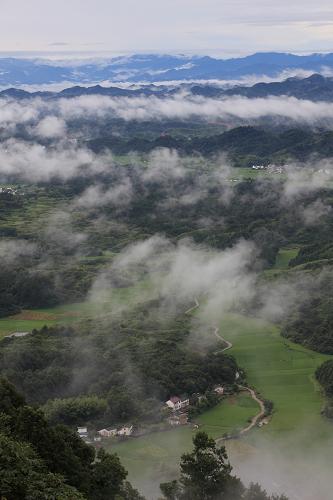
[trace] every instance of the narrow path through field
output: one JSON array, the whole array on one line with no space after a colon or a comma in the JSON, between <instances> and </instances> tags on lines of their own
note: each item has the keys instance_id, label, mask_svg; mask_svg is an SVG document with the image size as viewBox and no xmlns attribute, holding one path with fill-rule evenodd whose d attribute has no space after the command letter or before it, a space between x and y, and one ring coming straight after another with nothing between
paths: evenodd
<instances>
[{"instance_id":1,"label":"narrow path through field","mask_svg":"<svg viewBox=\"0 0 333 500\"><path fill-rule=\"evenodd\" d=\"M247 426L240 430L239 434L242 435L248 432L255 427L260 420L265 416L265 406L264 401L260 399L255 390L247 386L237 385L240 390L249 392L252 399L258 404L260 408L260 412L253 417L250 422ZM226 345L225 347L217 352L224 352L232 348L233 344L229 341L222 337L219 332L219 328L215 326L214 330L214 334L218 339L219 341L223 341ZM195 298L195 305L186 311L185 314L189 314L196 309L200 307L200 304L197 298ZM218 444L224 441L223 437L215 439Z\"/></svg>"},{"instance_id":2,"label":"narrow path through field","mask_svg":"<svg viewBox=\"0 0 333 500\"><path fill-rule=\"evenodd\" d=\"M214 332L214 334L218 339L220 341L222 340L226 345L227 346L220 350L220 352L224 352L232 348L233 346L233 344L229 341L222 337L219 332L219 328L217 327L215 327Z\"/></svg>"},{"instance_id":3,"label":"narrow path through field","mask_svg":"<svg viewBox=\"0 0 333 500\"><path fill-rule=\"evenodd\" d=\"M265 413L265 406L263 401L259 398L254 390L248 387L238 385L240 389L245 390L249 392L253 400L257 402L260 407L260 413L259 413L252 418L251 422L247 427L243 428L240 432L241 435L244 434L252 429L257 423L260 420L264 417Z\"/></svg>"}]
</instances>

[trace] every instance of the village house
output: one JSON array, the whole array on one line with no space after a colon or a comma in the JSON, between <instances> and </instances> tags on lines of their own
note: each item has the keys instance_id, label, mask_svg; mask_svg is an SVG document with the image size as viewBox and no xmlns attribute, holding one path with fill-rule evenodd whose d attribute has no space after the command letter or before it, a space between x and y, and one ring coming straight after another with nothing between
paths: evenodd
<instances>
[{"instance_id":1,"label":"village house","mask_svg":"<svg viewBox=\"0 0 333 500\"><path fill-rule=\"evenodd\" d=\"M224 388L221 386L217 386L214 388L214 392L218 395L221 395L221 397L224 393Z\"/></svg>"},{"instance_id":2,"label":"village house","mask_svg":"<svg viewBox=\"0 0 333 500\"><path fill-rule=\"evenodd\" d=\"M173 426L179 425L179 420L178 416L174 415L173 415L171 416L167 419L167 421L168 423Z\"/></svg>"},{"instance_id":3,"label":"village house","mask_svg":"<svg viewBox=\"0 0 333 500\"><path fill-rule=\"evenodd\" d=\"M115 428L105 428L98 431L97 430L97 434L101 437L105 438L109 438L119 436L130 436L133 432L133 426L124 426L119 429Z\"/></svg>"},{"instance_id":4,"label":"village house","mask_svg":"<svg viewBox=\"0 0 333 500\"><path fill-rule=\"evenodd\" d=\"M0 187L0 194L8 194L13 196L17 195L17 190L10 187Z\"/></svg>"},{"instance_id":5,"label":"village house","mask_svg":"<svg viewBox=\"0 0 333 500\"><path fill-rule=\"evenodd\" d=\"M117 435L117 429L112 429L108 428L110 429L103 429L98 431L98 434L102 437L107 437L105 438L113 437Z\"/></svg>"},{"instance_id":6,"label":"village house","mask_svg":"<svg viewBox=\"0 0 333 500\"><path fill-rule=\"evenodd\" d=\"M168 423L173 426L184 425L186 425L188 422L188 417L187 413L182 413L178 415L173 415L168 418Z\"/></svg>"},{"instance_id":7,"label":"village house","mask_svg":"<svg viewBox=\"0 0 333 500\"><path fill-rule=\"evenodd\" d=\"M88 432L87 427L79 427L78 426L77 431L79 435L82 439L88 438Z\"/></svg>"},{"instance_id":8,"label":"village house","mask_svg":"<svg viewBox=\"0 0 333 500\"><path fill-rule=\"evenodd\" d=\"M117 435L120 436L130 436L133 432L133 426L127 427L129 426L125 426L123 427L117 431Z\"/></svg>"},{"instance_id":9,"label":"village house","mask_svg":"<svg viewBox=\"0 0 333 500\"><path fill-rule=\"evenodd\" d=\"M88 430L87 427L78 427L77 430L79 437L87 444L91 444L92 442L92 441L88 434Z\"/></svg>"},{"instance_id":10,"label":"village house","mask_svg":"<svg viewBox=\"0 0 333 500\"><path fill-rule=\"evenodd\" d=\"M177 396L173 396L166 402L166 406L172 410L174 411L178 411L185 408L189 406L190 403L188 398L182 397L184 398L181 398Z\"/></svg>"}]
</instances>

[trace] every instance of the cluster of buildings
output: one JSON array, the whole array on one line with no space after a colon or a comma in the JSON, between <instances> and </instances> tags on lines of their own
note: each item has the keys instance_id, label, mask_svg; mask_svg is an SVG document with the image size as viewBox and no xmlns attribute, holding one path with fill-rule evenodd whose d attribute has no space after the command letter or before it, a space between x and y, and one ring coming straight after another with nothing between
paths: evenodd
<instances>
[{"instance_id":1,"label":"cluster of buildings","mask_svg":"<svg viewBox=\"0 0 333 500\"><path fill-rule=\"evenodd\" d=\"M265 170L267 167L264 165L252 165L252 169L255 170Z\"/></svg>"},{"instance_id":2,"label":"cluster of buildings","mask_svg":"<svg viewBox=\"0 0 333 500\"><path fill-rule=\"evenodd\" d=\"M184 396L182 397L175 396L171 396L169 400L164 404L167 409L172 411L172 414L167 418L167 422L172 426L185 425L188 423L188 415L186 409L190 406L190 402L189 398Z\"/></svg>"},{"instance_id":3,"label":"cluster of buildings","mask_svg":"<svg viewBox=\"0 0 333 500\"><path fill-rule=\"evenodd\" d=\"M172 396L167 402L166 400L165 407L173 413L167 418L167 422L172 426L185 425L188 423L188 409L190 405L190 401L188 397L184 396L182 397L176 396ZM221 386L216 386L213 391L219 396L223 396L224 392L224 388ZM197 395L199 402L203 395Z\"/></svg>"},{"instance_id":4,"label":"cluster of buildings","mask_svg":"<svg viewBox=\"0 0 333 500\"><path fill-rule=\"evenodd\" d=\"M271 164L267 164L269 165L252 165L252 169L258 171L266 170L267 172L275 174L282 174L285 170L285 168L286 166Z\"/></svg>"},{"instance_id":5,"label":"cluster of buildings","mask_svg":"<svg viewBox=\"0 0 333 500\"><path fill-rule=\"evenodd\" d=\"M105 428L98 431L96 435L92 438L89 434L87 427L78 427L77 432L80 438L82 439L88 444L101 442L102 438L121 437L130 437L133 433L133 425L129 426L124 426L118 429L116 428Z\"/></svg>"},{"instance_id":6,"label":"cluster of buildings","mask_svg":"<svg viewBox=\"0 0 333 500\"><path fill-rule=\"evenodd\" d=\"M188 412L190 405L190 399L186 396L178 397L180 396L172 396L164 403L164 408L168 411L166 420L169 425L174 426L185 425L189 422ZM134 431L133 425L124 425L120 428L114 427L110 427L99 430L96 433L93 438L91 432L88 432L88 427L78 427L77 430L78 435L88 444L96 443L96 446L100 446L100 442L104 439L113 438L123 438L132 436ZM224 388L221 386L216 386L213 390L218 396L223 396L224 392ZM199 400L205 397L202 395L196 395Z\"/></svg>"},{"instance_id":7,"label":"cluster of buildings","mask_svg":"<svg viewBox=\"0 0 333 500\"><path fill-rule=\"evenodd\" d=\"M185 397L172 396L165 404L169 409L175 412L183 409L187 408L190 404L189 398Z\"/></svg>"},{"instance_id":8,"label":"cluster of buildings","mask_svg":"<svg viewBox=\"0 0 333 500\"><path fill-rule=\"evenodd\" d=\"M133 433L133 427L132 425L130 426L124 426L119 429L115 428L105 428L98 431L97 432L98 435L105 438L116 437L127 437L132 435Z\"/></svg>"},{"instance_id":9,"label":"cluster of buildings","mask_svg":"<svg viewBox=\"0 0 333 500\"><path fill-rule=\"evenodd\" d=\"M15 189L11 187L0 187L0 194L8 194L14 196L16 196L18 193L19 192Z\"/></svg>"}]
</instances>

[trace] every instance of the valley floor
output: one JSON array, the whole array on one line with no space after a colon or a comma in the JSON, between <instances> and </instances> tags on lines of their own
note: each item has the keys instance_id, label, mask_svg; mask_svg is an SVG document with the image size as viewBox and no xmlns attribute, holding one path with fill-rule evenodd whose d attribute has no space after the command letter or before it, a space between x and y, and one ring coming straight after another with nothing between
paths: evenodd
<instances>
[{"instance_id":1,"label":"valley floor","mask_svg":"<svg viewBox=\"0 0 333 500\"><path fill-rule=\"evenodd\" d=\"M229 353L235 356L238 363L246 371L248 383L257 389L263 398L273 401L274 405L273 417L269 424L261 428L255 428L248 434L235 442L228 441L227 446L235 469L245 478L251 462L251 475L256 479L254 464L256 464L258 479L262 474L262 468L271 465L271 476L267 482L266 488L282 487L289 488L285 475L280 470L280 464L275 464L273 456L285 456L285 468L295 460L301 460L310 453L319 453L318 448L332 438L333 425L319 414L323 403L323 397L314 378L315 369L329 356L319 354L287 341L280 336L278 327L255 319L229 315L220 324L221 335L231 341L233 346ZM158 492L150 485L174 477L177 472L180 457L183 452L190 449L193 432L190 428L186 427L174 431L152 434L145 437L111 446L112 450L117 452L128 470L130 480L144 491L149 498L156 498ZM198 418L198 423L215 438L221 437L224 432L243 427L247 420L258 412L258 405L248 396L240 395L236 401L228 400ZM274 453L267 452L274 449Z\"/></svg>"},{"instance_id":2,"label":"valley floor","mask_svg":"<svg viewBox=\"0 0 333 500\"><path fill-rule=\"evenodd\" d=\"M262 481L262 470L267 470L266 488L287 492L293 498L311 499L317 497L291 495L287 477L293 463L299 462L300 484L312 483L307 489L325 484L325 478L314 481L311 472L311 457L316 456L316 461L323 456L330 464L333 457L333 425L321 415L323 396L314 378L315 369L329 357L312 351L288 341L280 336L279 328L269 323L237 315L227 315L219 326L219 335L233 345L227 352L236 358L238 365L244 369L249 385L255 388L262 399L270 399L274 404L273 417L269 424L261 428L255 427L238 441L228 441L227 446L232 464L244 480L248 476ZM191 448L193 428L187 426L173 430L156 433L109 446L111 450L117 452L129 473L129 479L149 498L158 498L158 483L177 477L180 455ZM258 404L247 394L242 393L235 397L230 397L214 408L197 418L198 425L216 439L227 433L244 428L258 412ZM23 311L20 315L0 320L0 337L16 331L26 331L45 325L78 320L91 312L83 302L71 305L35 311ZM325 496L316 496L325 500ZM320 471L325 473L325 467Z\"/></svg>"}]
</instances>

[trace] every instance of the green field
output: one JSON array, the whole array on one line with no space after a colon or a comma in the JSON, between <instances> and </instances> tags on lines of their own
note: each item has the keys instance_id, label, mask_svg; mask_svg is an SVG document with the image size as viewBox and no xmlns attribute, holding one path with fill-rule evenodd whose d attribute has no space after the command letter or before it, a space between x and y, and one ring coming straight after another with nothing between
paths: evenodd
<instances>
[{"instance_id":1,"label":"green field","mask_svg":"<svg viewBox=\"0 0 333 500\"><path fill-rule=\"evenodd\" d=\"M319 415L323 402L323 398L314 378L315 369L325 360L330 357L309 350L286 340L280 336L278 327L258 320L236 316L230 316L221 323L221 332L223 336L232 342L235 346L228 352L235 356L239 365L246 371L248 383L256 388L264 398L272 400L274 404L274 413L272 422L260 432L276 434L295 430L300 423L317 427L326 427L326 420Z\"/></svg>"},{"instance_id":2,"label":"green field","mask_svg":"<svg viewBox=\"0 0 333 500\"><path fill-rule=\"evenodd\" d=\"M20 313L13 316L0 319L0 339L7 335L17 332L30 332L34 329L39 329L46 325L50 326L58 324L68 324L76 320L77 322L82 316L82 312L86 307L86 303L79 303L66 306L61 306L52 308L32 310L24 310Z\"/></svg>"},{"instance_id":3,"label":"green field","mask_svg":"<svg viewBox=\"0 0 333 500\"><path fill-rule=\"evenodd\" d=\"M106 315L113 311L121 309L123 304L135 304L146 300L149 295L151 284L146 280L142 280L134 286L126 288L118 288L95 297L94 300L63 305L53 307L30 310L24 310L20 313L10 317L0 318L0 339L7 335L16 332L30 332L34 329L40 329L45 325L50 326L58 324L68 324L88 318L98 317L101 315Z\"/></svg>"},{"instance_id":4,"label":"green field","mask_svg":"<svg viewBox=\"0 0 333 500\"><path fill-rule=\"evenodd\" d=\"M299 251L299 247L290 247L286 248L281 248L278 253L276 259L275 265L274 268L277 269L287 269L289 265L289 262L296 257L297 257Z\"/></svg>"},{"instance_id":5,"label":"green field","mask_svg":"<svg viewBox=\"0 0 333 500\"><path fill-rule=\"evenodd\" d=\"M291 494L295 494L295 498L320 498L328 500L326 486L331 483L330 465L333 459L333 424L320 414L324 401L323 396L314 376L315 369L329 357L312 351L287 341L280 336L278 327L253 319L236 316L230 316L221 322L221 333L235 345L229 352L246 371L248 383L256 387L263 397L274 401L274 413L269 425L254 429L239 442L236 449L228 448L231 461L236 466L236 471L242 476L251 468L251 480L261 481L265 474L274 479L272 483L278 484L278 490ZM313 481L313 463L321 464L316 473L316 482Z\"/></svg>"}]
</instances>

